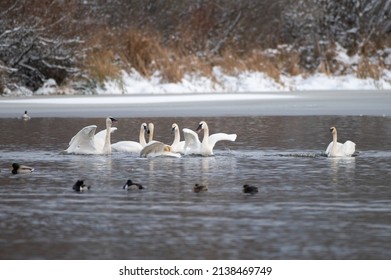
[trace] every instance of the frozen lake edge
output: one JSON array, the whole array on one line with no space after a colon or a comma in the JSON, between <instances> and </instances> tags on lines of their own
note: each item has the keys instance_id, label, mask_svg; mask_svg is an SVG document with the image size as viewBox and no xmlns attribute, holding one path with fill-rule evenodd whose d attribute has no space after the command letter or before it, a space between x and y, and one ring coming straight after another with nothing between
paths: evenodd
<instances>
[{"instance_id":1,"label":"frozen lake edge","mask_svg":"<svg viewBox=\"0 0 391 280\"><path fill-rule=\"evenodd\" d=\"M369 90L359 91L318 91L284 92L238 93L208 93L186 94L138 94L116 95L87 95L58 96L6 97L0 97L0 118L12 118L19 117L27 109L32 117L104 117L108 115L119 117L186 117L241 116L272 116L279 115L283 116L316 115L352 115L391 116L391 91L385 90Z\"/></svg>"}]
</instances>

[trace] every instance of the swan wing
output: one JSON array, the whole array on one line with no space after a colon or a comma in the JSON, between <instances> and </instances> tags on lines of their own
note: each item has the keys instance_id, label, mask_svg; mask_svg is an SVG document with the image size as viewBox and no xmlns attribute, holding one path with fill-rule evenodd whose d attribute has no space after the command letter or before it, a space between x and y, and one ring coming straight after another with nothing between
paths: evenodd
<instances>
[{"instance_id":1,"label":"swan wing","mask_svg":"<svg viewBox=\"0 0 391 280\"><path fill-rule=\"evenodd\" d=\"M104 141L106 136L107 130L108 129L103 129L105 130L102 130L95 134L97 135L94 136L95 140L100 139L102 139ZM115 132L117 129L117 127L111 127L110 129L111 133Z\"/></svg>"},{"instance_id":2,"label":"swan wing","mask_svg":"<svg viewBox=\"0 0 391 280\"><path fill-rule=\"evenodd\" d=\"M163 143L158 141L154 141L154 142L149 143L145 146L144 146L140 152L140 157L147 157L156 153L163 151L165 146L167 146Z\"/></svg>"},{"instance_id":3,"label":"swan wing","mask_svg":"<svg viewBox=\"0 0 391 280\"><path fill-rule=\"evenodd\" d=\"M91 125L83 128L74 136L72 138L69 143L69 147L70 146L77 142L93 137L95 133L97 126L95 125Z\"/></svg>"},{"instance_id":4,"label":"swan wing","mask_svg":"<svg viewBox=\"0 0 391 280\"><path fill-rule=\"evenodd\" d=\"M218 141L224 141L222 140L229 141L235 141L237 137L237 135L235 134L217 133L210 135L208 139L209 145L209 146L213 148Z\"/></svg>"},{"instance_id":5,"label":"swan wing","mask_svg":"<svg viewBox=\"0 0 391 280\"><path fill-rule=\"evenodd\" d=\"M329 156L330 156L333 144L333 142L330 142L330 143L327 148L325 152L326 155Z\"/></svg>"},{"instance_id":6,"label":"swan wing","mask_svg":"<svg viewBox=\"0 0 391 280\"><path fill-rule=\"evenodd\" d=\"M179 143L173 144L171 146L173 152L178 153L183 153L181 154L185 153L185 141L180 141Z\"/></svg>"},{"instance_id":7,"label":"swan wing","mask_svg":"<svg viewBox=\"0 0 391 280\"><path fill-rule=\"evenodd\" d=\"M133 141L119 141L121 142L113 143L111 146L113 152L117 152L136 153L140 153L143 147L142 146L140 143Z\"/></svg>"},{"instance_id":8,"label":"swan wing","mask_svg":"<svg viewBox=\"0 0 391 280\"><path fill-rule=\"evenodd\" d=\"M168 157L181 157L180 153L176 153L172 152L170 146L158 141L154 141L154 142L147 145L143 148L142 149L140 153L140 157L163 157L161 156Z\"/></svg>"},{"instance_id":9,"label":"swan wing","mask_svg":"<svg viewBox=\"0 0 391 280\"><path fill-rule=\"evenodd\" d=\"M200 151L201 147L201 143L196 132L190 129L186 128L184 128L183 131L185 140L184 149L184 153L190 154L193 153L197 153Z\"/></svg>"},{"instance_id":10,"label":"swan wing","mask_svg":"<svg viewBox=\"0 0 391 280\"><path fill-rule=\"evenodd\" d=\"M95 125L91 125L81 129L71 140L69 143L69 147L66 150L66 152L71 153L93 153L96 149L94 141L94 136L97 126Z\"/></svg>"},{"instance_id":11,"label":"swan wing","mask_svg":"<svg viewBox=\"0 0 391 280\"><path fill-rule=\"evenodd\" d=\"M355 145L353 142L349 141L348 141L343 144L339 142L336 143L336 146L334 150L333 147L333 142L330 143L326 151L327 156L330 157L341 157L350 156L354 153L355 149Z\"/></svg>"},{"instance_id":12,"label":"swan wing","mask_svg":"<svg viewBox=\"0 0 391 280\"><path fill-rule=\"evenodd\" d=\"M347 156L352 156L354 154L355 150L355 148L356 144L353 142L349 140L345 142L342 147L344 155Z\"/></svg>"}]
</instances>

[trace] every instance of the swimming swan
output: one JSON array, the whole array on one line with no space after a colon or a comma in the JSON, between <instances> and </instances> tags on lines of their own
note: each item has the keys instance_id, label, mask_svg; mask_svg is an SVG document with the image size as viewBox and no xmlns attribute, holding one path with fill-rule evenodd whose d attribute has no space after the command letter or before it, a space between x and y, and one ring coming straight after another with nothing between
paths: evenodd
<instances>
[{"instance_id":1,"label":"swimming swan","mask_svg":"<svg viewBox=\"0 0 391 280\"><path fill-rule=\"evenodd\" d=\"M147 145L143 147L140 153L140 157L165 157L163 156L170 157L180 157L182 156L178 153L174 153L171 147L171 146L165 144L159 141L157 141L153 140L154 134L154 126L153 122L148 124L148 129L147 133L149 134L149 138L148 143Z\"/></svg>"},{"instance_id":2,"label":"swimming swan","mask_svg":"<svg viewBox=\"0 0 391 280\"><path fill-rule=\"evenodd\" d=\"M94 135L97 127L96 125L91 125L83 128L73 137L69 143L69 147L65 151L65 153L82 154L111 154L111 145L110 140L111 132L116 130L116 128L112 128L112 123L118 121L110 116L106 120L106 131L102 131Z\"/></svg>"},{"instance_id":3,"label":"swimming swan","mask_svg":"<svg viewBox=\"0 0 391 280\"><path fill-rule=\"evenodd\" d=\"M195 132L189 129L185 128L183 130L185 138L185 154L197 154L205 156L213 155L213 149L216 143L223 140L231 141L235 141L237 136L236 134L217 133L209 136L209 129L207 124L205 121L201 121ZM202 142L200 142L197 134L202 130L204 130L204 134Z\"/></svg>"},{"instance_id":4,"label":"swimming swan","mask_svg":"<svg viewBox=\"0 0 391 280\"><path fill-rule=\"evenodd\" d=\"M180 135L179 126L175 123L173 123L172 126L172 133L174 133L174 140L171 146L173 152L180 153L184 154L185 150L185 141L180 141Z\"/></svg>"},{"instance_id":5,"label":"swimming swan","mask_svg":"<svg viewBox=\"0 0 391 280\"><path fill-rule=\"evenodd\" d=\"M140 126L139 138L139 142L131 141L120 141L111 145L112 151L116 152L139 153L141 153L140 152L145 145L146 147L145 133L148 129L147 125L148 124L144 123Z\"/></svg>"},{"instance_id":6,"label":"swimming swan","mask_svg":"<svg viewBox=\"0 0 391 280\"><path fill-rule=\"evenodd\" d=\"M355 151L355 146L357 145L353 142L349 140L344 143L344 144L337 142L337 130L335 127L331 127L330 130L331 131L333 136L333 140L328 146L325 152L325 154L329 157L348 157L353 155Z\"/></svg>"},{"instance_id":7,"label":"swimming swan","mask_svg":"<svg viewBox=\"0 0 391 280\"><path fill-rule=\"evenodd\" d=\"M178 158L182 156L178 153L173 152L172 148L170 146L158 141L152 141L154 142L150 143L143 148L140 153L140 157L176 157Z\"/></svg>"}]
</instances>

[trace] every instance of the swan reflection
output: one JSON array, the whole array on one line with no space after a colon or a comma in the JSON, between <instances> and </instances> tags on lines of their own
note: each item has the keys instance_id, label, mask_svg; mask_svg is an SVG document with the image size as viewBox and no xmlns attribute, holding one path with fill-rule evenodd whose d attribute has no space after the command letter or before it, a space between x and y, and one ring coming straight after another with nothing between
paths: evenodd
<instances>
[{"instance_id":1,"label":"swan reflection","mask_svg":"<svg viewBox=\"0 0 391 280\"><path fill-rule=\"evenodd\" d=\"M344 180L349 179L353 179L355 170L355 161L356 161L355 157L334 157L327 159L331 162L332 174L332 178L334 183L338 183L340 177L344 179Z\"/></svg>"}]
</instances>

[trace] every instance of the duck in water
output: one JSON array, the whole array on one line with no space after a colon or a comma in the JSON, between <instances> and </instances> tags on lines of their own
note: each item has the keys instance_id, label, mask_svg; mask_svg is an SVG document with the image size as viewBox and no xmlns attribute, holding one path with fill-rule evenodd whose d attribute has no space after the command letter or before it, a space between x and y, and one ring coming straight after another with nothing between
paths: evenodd
<instances>
[{"instance_id":1,"label":"duck in water","mask_svg":"<svg viewBox=\"0 0 391 280\"><path fill-rule=\"evenodd\" d=\"M205 185L195 184L193 188L193 191L196 193L207 191L208 191L208 187Z\"/></svg>"},{"instance_id":2,"label":"duck in water","mask_svg":"<svg viewBox=\"0 0 391 280\"><path fill-rule=\"evenodd\" d=\"M34 168L28 166L22 165L21 165L18 163L13 163L12 166L12 174L25 174L30 173L34 171Z\"/></svg>"},{"instance_id":3,"label":"duck in water","mask_svg":"<svg viewBox=\"0 0 391 280\"><path fill-rule=\"evenodd\" d=\"M251 186L247 184L246 183L243 187L243 192L246 193L255 194L253 193L258 193L258 188L254 186Z\"/></svg>"},{"instance_id":4,"label":"duck in water","mask_svg":"<svg viewBox=\"0 0 391 280\"><path fill-rule=\"evenodd\" d=\"M78 181L74 184L73 189L74 190L77 192L82 192L90 189L91 187L90 185L86 185L84 182L84 180L76 180Z\"/></svg>"},{"instance_id":5,"label":"duck in water","mask_svg":"<svg viewBox=\"0 0 391 280\"><path fill-rule=\"evenodd\" d=\"M140 184L131 182L133 181L131 180L127 180L126 184L123 187L123 189L128 190L140 190L145 188Z\"/></svg>"}]
</instances>

